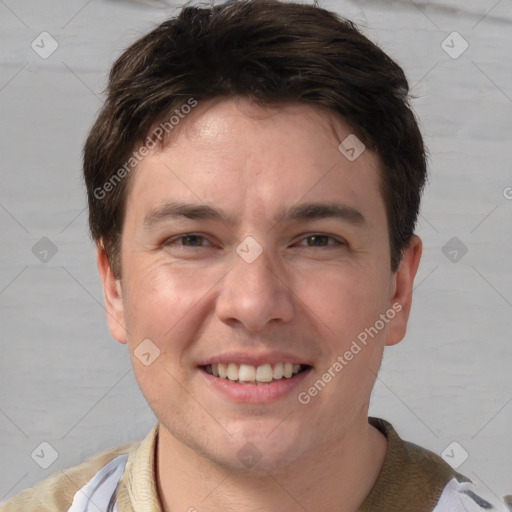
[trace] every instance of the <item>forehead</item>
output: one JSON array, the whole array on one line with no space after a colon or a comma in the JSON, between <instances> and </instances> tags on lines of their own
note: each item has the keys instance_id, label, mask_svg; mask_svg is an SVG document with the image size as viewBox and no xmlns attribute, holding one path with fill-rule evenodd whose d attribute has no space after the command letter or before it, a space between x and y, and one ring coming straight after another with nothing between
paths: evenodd
<instances>
[{"instance_id":1,"label":"forehead","mask_svg":"<svg viewBox=\"0 0 512 512\"><path fill-rule=\"evenodd\" d=\"M217 204L237 218L243 211L252 216L275 218L303 199L310 201L342 201L348 205L371 210L376 214L384 214L384 206L379 190L379 163L377 155L366 149L352 162L337 148L342 140L354 136L350 127L340 119L320 109L302 104L291 104L270 108L261 107L247 100L229 99L200 104L185 117L169 142L163 149L155 148L139 163L133 175L128 200L128 211L141 213L173 200L184 200L200 204Z\"/></svg>"}]
</instances>

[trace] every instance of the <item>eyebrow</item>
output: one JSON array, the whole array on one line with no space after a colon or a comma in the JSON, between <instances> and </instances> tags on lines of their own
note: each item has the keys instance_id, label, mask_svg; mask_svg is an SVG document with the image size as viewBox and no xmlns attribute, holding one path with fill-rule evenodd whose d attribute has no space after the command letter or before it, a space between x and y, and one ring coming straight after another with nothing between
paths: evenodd
<instances>
[{"instance_id":1,"label":"eyebrow","mask_svg":"<svg viewBox=\"0 0 512 512\"><path fill-rule=\"evenodd\" d=\"M171 202L151 211L145 216L143 225L145 229L151 229L164 222L184 218L195 220L216 220L224 223L230 226L235 224L235 219L220 210L210 206L206 205L178 202Z\"/></svg>"},{"instance_id":2,"label":"eyebrow","mask_svg":"<svg viewBox=\"0 0 512 512\"><path fill-rule=\"evenodd\" d=\"M160 207L149 212L144 219L143 226L145 230L150 230L167 221L185 218L196 220L212 220L219 221L231 227L237 223L237 217L226 213L219 209L207 205L179 202L169 202ZM295 205L275 220L276 224L283 221L294 222L332 218L341 220L356 226L363 226L367 222L362 213L354 207L337 202L309 202Z\"/></svg>"},{"instance_id":3,"label":"eyebrow","mask_svg":"<svg viewBox=\"0 0 512 512\"><path fill-rule=\"evenodd\" d=\"M328 218L333 218L345 221L351 224L358 225L362 225L366 222L365 218L361 212L355 208L338 202L330 202L326 203L320 202L312 202L295 205L286 212L279 220L292 221L297 221L314 220Z\"/></svg>"}]
</instances>

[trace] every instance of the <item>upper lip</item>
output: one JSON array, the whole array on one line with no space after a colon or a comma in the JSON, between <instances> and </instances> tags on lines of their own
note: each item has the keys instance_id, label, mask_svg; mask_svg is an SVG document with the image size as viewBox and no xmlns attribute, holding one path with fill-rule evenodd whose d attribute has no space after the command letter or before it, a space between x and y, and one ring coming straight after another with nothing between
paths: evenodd
<instances>
[{"instance_id":1,"label":"upper lip","mask_svg":"<svg viewBox=\"0 0 512 512\"><path fill-rule=\"evenodd\" d=\"M246 351L235 351L233 352L228 352L206 358L199 363L199 366L204 366L213 364L224 363L224 364L231 363L245 364L249 365L258 366L265 364L285 363L288 362L295 364L307 365L311 366L311 362L307 359L287 352L277 351L265 352L267 353L250 354Z\"/></svg>"}]
</instances>

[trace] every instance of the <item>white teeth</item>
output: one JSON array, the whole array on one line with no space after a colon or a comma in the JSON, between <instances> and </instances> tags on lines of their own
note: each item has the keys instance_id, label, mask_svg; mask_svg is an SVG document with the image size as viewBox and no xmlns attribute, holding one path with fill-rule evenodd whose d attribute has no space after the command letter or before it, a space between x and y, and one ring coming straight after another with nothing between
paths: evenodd
<instances>
[{"instance_id":1,"label":"white teeth","mask_svg":"<svg viewBox=\"0 0 512 512\"><path fill-rule=\"evenodd\" d=\"M257 367L256 374L256 380L260 382L268 382L272 381L273 377L272 365L268 364L264 364Z\"/></svg>"},{"instance_id":2,"label":"white teeth","mask_svg":"<svg viewBox=\"0 0 512 512\"><path fill-rule=\"evenodd\" d=\"M223 379L226 378L232 381L237 381L240 383L252 383L257 382L266 383L284 378L290 378L301 371L302 365L286 362L286 363L264 364L257 367L252 365L232 363L227 364L223 363L213 364L205 366L205 370L212 375Z\"/></svg>"},{"instance_id":3,"label":"white teeth","mask_svg":"<svg viewBox=\"0 0 512 512\"><path fill-rule=\"evenodd\" d=\"M239 368L238 375L238 380L242 381L253 382L256 378L256 371L255 367L251 365L241 364Z\"/></svg>"},{"instance_id":4,"label":"white teeth","mask_svg":"<svg viewBox=\"0 0 512 512\"><path fill-rule=\"evenodd\" d=\"M229 380L234 381L238 380L239 376L239 368L237 364L235 363L229 363L227 367L227 376Z\"/></svg>"},{"instance_id":5,"label":"white teeth","mask_svg":"<svg viewBox=\"0 0 512 512\"><path fill-rule=\"evenodd\" d=\"M274 366L273 375L274 379L281 379L284 375L284 367L282 363L276 363Z\"/></svg>"}]
</instances>

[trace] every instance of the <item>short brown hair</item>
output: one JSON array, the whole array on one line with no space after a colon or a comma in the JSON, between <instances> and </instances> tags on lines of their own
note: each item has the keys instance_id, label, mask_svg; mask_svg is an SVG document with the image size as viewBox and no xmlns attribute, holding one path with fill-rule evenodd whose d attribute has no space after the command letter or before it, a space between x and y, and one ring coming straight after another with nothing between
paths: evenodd
<instances>
[{"instance_id":1,"label":"short brown hair","mask_svg":"<svg viewBox=\"0 0 512 512\"><path fill-rule=\"evenodd\" d=\"M414 114L409 105L408 84L402 68L359 31L352 22L317 6L273 0L231 0L215 6L184 6L177 17L167 20L129 47L114 64L110 72L106 101L87 139L84 149L84 175L88 194L90 231L94 240L103 244L115 276L121 277L120 254L121 236L129 179L123 179L128 172L126 162L133 157L134 148L149 136L152 129L191 102L216 98L245 97L261 105L299 102L323 108L343 118L364 144L377 152L381 162L380 187L386 207L392 270L397 270L404 249L412 237L418 216L421 194L427 175L425 148Z\"/></svg>"}]
</instances>

